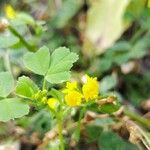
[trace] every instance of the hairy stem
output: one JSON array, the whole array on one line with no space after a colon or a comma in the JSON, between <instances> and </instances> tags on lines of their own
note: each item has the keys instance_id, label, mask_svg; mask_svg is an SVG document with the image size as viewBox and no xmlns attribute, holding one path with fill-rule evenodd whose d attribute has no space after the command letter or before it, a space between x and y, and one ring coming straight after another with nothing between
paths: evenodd
<instances>
[{"instance_id":1,"label":"hairy stem","mask_svg":"<svg viewBox=\"0 0 150 150\"><path fill-rule=\"evenodd\" d=\"M77 130L78 138L78 142L80 139L80 135L81 121L83 116L86 109L86 107L83 107L81 110L79 117L78 123L77 126Z\"/></svg>"},{"instance_id":2,"label":"hairy stem","mask_svg":"<svg viewBox=\"0 0 150 150\"><path fill-rule=\"evenodd\" d=\"M64 150L64 143L63 132L63 128L62 119L60 115L58 116L57 116L58 130L59 134L58 132L59 135L60 145L60 150Z\"/></svg>"}]
</instances>

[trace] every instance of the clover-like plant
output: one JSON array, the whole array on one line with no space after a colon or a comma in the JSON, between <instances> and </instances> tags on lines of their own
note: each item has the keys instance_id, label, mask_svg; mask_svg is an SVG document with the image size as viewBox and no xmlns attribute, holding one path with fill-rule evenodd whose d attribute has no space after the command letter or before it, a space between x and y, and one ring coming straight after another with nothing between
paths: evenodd
<instances>
[{"instance_id":1,"label":"clover-like plant","mask_svg":"<svg viewBox=\"0 0 150 150\"><path fill-rule=\"evenodd\" d=\"M77 82L66 82L66 81L70 80L71 74L70 70L73 65L78 59L78 55L72 52L66 47L62 47L58 48L50 54L49 49L44 46L34 53L30 52L26 53L23 59L26 68L34 73L43 76L43 82L41 88L36 85L29 77L25 76L19 77L15 87L15 92L10 95L13 89L14 85L14 81L12 75L8 72L0 72L0 96L2 100L0 100L0 121L8 121L12 119L18 118L28 114L29 112L29 103L35 107L39 110L42 109L46 109L56 118L58 127L58 131L60 142L60 149L63 150L65 149L64 143L65 143L62 132L63 128L63 122L66 116L70 111L73 107L77 107L81 108L80 114L79 116L78 125L74 133L74 137L76 137L77 142L80 137L80 123L84 113L87 109L91 107L95 107L104 111L108 110L113 112L118 109L118 105L117 105L114 97L101 98L99 95L99 84L97 78L93 78L86 75L83 78L83 83L82 87L79 87ZM65 82L67 83L65 88L59 90L53 89L55 88L50 88L49 84L59 84ZM104 109L101 106L105 104L107 104ZM110 105L113 105L114 107L110 109Z\"/></svg>"}]
</instances>

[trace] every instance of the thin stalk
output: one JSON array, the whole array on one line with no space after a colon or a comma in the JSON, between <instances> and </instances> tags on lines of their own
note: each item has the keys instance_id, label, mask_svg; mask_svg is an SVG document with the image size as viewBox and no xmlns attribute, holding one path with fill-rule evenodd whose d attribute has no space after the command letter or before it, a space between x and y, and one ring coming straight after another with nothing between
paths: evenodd
<instances>
[{"instance_id":1,"label":"thin stalk","mask_svg":"<svg viewBox=\"0 0 150 150\"><path fill-rule=\"evenodd\" d=\"M9 25L8 28L12 34L19 38L21 43L28 49L28 51L34 52L35 50L35 48L28 43L24 38L13 26Z\"/></svg>"},{"instance_id":2,"label":"thin stalk","mask_svg":"<svg viewBox=\"0 0 150 150\"><path fill-rule=\"evenodd\" d=\"M142 135L143 136L141 140L142 140L143 143L148 150L150 150L150 143L149 136L146 136L148 135L144 132L145 131L140 128L140 131Z\"/></svg>"},{"instance_id":3,"label":"thin stalk","mask_svg":"<svg viewBox=\"0 0 150 150\"><path fill-rule=\"evenodd\" d=\"M64 142L63 133L63 129L62 118L59 116L61 115L57 116L58 130L59 134L58 132L59 136L60 144L60 150L64 150Z\"/></svg>"},{"instance_id":4,"label":"thin stalk","mask_svg":"<svg viewBox=\"0 0 150 150\"><path fill-rule=\"evenodd\" d=\"M148 150L150 150L150 146L148 142L142 138L142 141L145 146L147 149Z\"/></svg>"},{"instance_id":5,"label":"thin stalk","mask_svg":"<svg viewBox=\"0 0 150 150\"><path fill-rule=\"evenodd\" d=\"M85 105L81 110L79 117L77 128L78 140L79 142L80 138L80 134L81 122L83 116L86 109Z\"/></svg>"},{"instance_id":6,"label":"thin stalk","mask_svg":"<svg viewBox=\"0 0 150 150\"><path fill-rule=\"evenodd\" d=\"M138 114L136 113L134 113L126 109L125 112L126 115L130 117L130 118L135 120L142 124L148 128L150 128L150 121L149 120L142 117Z\"/></svg>"}]
</instances>

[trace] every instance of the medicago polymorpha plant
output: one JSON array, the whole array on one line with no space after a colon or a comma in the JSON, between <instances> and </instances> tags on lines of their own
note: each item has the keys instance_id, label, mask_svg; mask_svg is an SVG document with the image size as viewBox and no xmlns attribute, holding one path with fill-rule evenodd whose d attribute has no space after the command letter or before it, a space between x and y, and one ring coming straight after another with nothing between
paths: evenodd
<instances>
[{"instance_id":1,"label":"medicago polymorpha plant","mask_svg":"<svg viewBox=\"0 0 150 150\"><path fill-rule=\"evenodd\" d=\"M27 76L20 76L16 82L10 72L0 72L0 98L1 96L0 105L0 121L6 122L12 119L23 117L29 113L29 106L33 106L39 111L45 109L53 115L53 119L55 119L58 127L58 131L60 147L61 150L65 150L65 140L63 134L63 124L65 119L70 113L73 108L78 108L80 115L79 114L78 124L76 129L75 136L78 142L80 135L80 123L83 116L86 111L91 108L100 110L101 111L108 111L109 114L117 110L119 106L114 96L101 97L99 93L99 83L96 77L91 77L88 75L84 75L82 79L82 84L78 83L75 81L70 82L71 74L70 70L74 64L78 59L78 54L71 52L67 47L60 47L56 49L50 55L49 49L45 46L44 46L34 53L32 52L28 52L24 55L23 60L25 67L32 72L43 77L43 82L41 87L38 87L36 83ZM60 89L51 88L53 84L61 84L66 86Z\"/></svg>"}]
</instances>

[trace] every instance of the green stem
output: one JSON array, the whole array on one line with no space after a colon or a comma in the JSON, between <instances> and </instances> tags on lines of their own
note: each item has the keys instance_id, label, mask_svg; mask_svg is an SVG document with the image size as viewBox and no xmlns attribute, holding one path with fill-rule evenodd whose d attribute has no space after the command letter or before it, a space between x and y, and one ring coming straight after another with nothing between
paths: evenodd
<instances>
[{"instance_id":1,"label":"green stem","mask_svg":"<svg viewBox=\"0 0 150 150\"><path fill-rule=\"evenodd\" d=\"M77 127L76 132L78 135L77 137L79 138L75 140L77 140L77 143L80 139L80 135L81 121L83 116L86 109L85 105L81 110L79 117L78 123Z\"/></svg>"},{"instance_id":2,"label":"green stem","mask_svg":"<svg viewBox=\"0 0 150 150\"><path fill-rule=\"evenodd\" d=\"M142 117L138 114L136 113L134 113L126 109L125 112L126 115L130 117L130 118L135 120L142 124L148 128L150 128L150 121L149 120Z\"/></svg>"},{"instance_id":3,"label":"green stem","mask_svg":"<svg viewBox=\"0 0 150 150\"><path fill-rule=\"evenodd\" d=\"M58 116L57 117L58 129L59 135L60 145L60 149L63 150L64 150L64 140L63 135L62 131L63 133L63 128L62 119L60 115Z\"/></svg>"},{"instance_id":4,"label":"green stem","mask_svg":"<svg viewBox=\"0 0 150 150\"><path fill-rule=\"evenodd\" d=\"M9 25L8 28L12 34L13 34L20 39L20 41L28 50L29 51L34 52L35 50L35 48L28 43L24 38L13 26Z\"/></svg>"},{"instance_id":5,"label":"green stem","mask_svg":"<svg viewBox=\"0 0 150 150\"><path fill-rule=\"evenodd\" d=\"M43 80L43 85L42 90L46 89L46 83L45 76Z\"/></svg>"}]
</instances>

